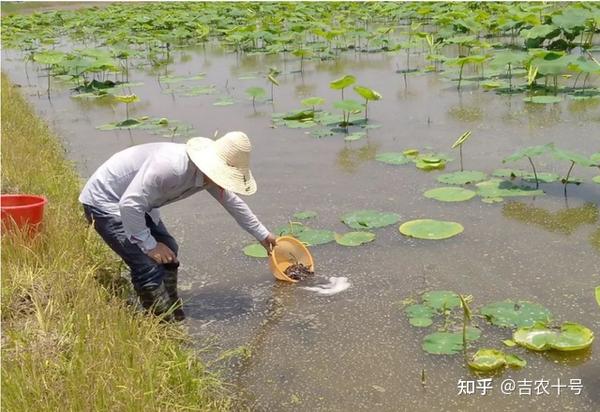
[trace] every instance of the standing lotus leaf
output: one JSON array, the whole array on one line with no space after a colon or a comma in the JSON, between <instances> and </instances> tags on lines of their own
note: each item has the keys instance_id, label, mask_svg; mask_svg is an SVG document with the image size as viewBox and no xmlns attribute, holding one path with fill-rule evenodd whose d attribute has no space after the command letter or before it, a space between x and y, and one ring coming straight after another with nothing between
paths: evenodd
<instances>
[{"instance_id":1,"label":"standing lotus leaf","mask_svg":"<svg viewBox=\"0 0 600 412\"><path fill-rule=\"evenodd\" d=\"M459 185L475 183L486 180L488 176L484 173L479 171L459 171L440 175L436 178L438 182L448 184L454 184Z\"/></svg>"},{"instance_id":2,"label":"standing lotus leaf","mask_svg":"<svg viewBox=\"0 0 600 412\"><path fill-rule=\"evenodd\" d=\"M374 101L379 100L382 98L381 94L374 90L363 86L355 86L354 88L355 92L364 98L369 101Z\"/></svg>"},{"instance_id":3,"label":"standing lotus leaf","mask_svg":"<svg viewBox=\"0 0 600 412\"><path fill-rule=\"evenodd\" d=\"M418 219L403 223L399 228L400 233L410 237L413 237L421 239L436 240L446 239L457 235L463 232L464 228L462 225L456 222L435 220L431 219Z\"/></svg>"},{"instance_id":4,"label":"standing lotus leaf","mask_svg":"<svg viewBox=\"0 0 600 412\"><path fill-rule=\"evenodd\" d=\"M352 212L342 215L341 221L353 229L370 229L384 227L399 222L400 216L394 213L381 212L374 210L361 210Z\"/></svg>"},{"instance_id":5,"label":"standing lotus leaf","mask_svg":"<svg viewBox=\"0 0 600 412\"><path fill-rule=\"evenodd\" d=\"M536 351L541 351L553 349L561 351L571 351L580 350L588 347L592 344L594 337L593 332L588 328L580 324L567 322L562 324L559 331L555 329L551 329L542 324L536 324L530 327L522 327L516 330L513 335L513 339L517 344Z\"/></svg>"},{"instance_id":6,"label":"standing lotus leaf","mask_svg":"<svg viewBox=\"0 0 600 412\"><path fill-rule=\"evenodd\" d=\"M461 145L470 138L470 137L472 133L471 131L467 131L461 135L454 143L451 147L453 149Z\"/></svg>"},{"instance_id":7,"label":"standing lotus leaf","mask_svg":"<svg viewBox=\"0 0 600 412\"><path fill-rule=\"evenodd\" d=\"M346 75L342 77L331 82L330 83L330 88L336 90L344 89L345 88L355 83L356 82L356 78L354 76L350 75Z\"/></svg>"},{"instance_id":8,"label":"standing lotus leaf","mask_svg":"<svg viewBox=\"0 0 600 412\"><path fill-rule=\"evenodd\" d=\"M257 243L253 243L243 248L243 251L245 255L252 257L260 258L264 258L268 257L267 251L266 250L261 244Z\"/></svg>"},{"instance_id":9,"label":"standing lotus leaf","mask_svg":"<svg viewBox=\"0 0 600 412\"><path fill-rule=\"evenodd\" d=\"M451 291L438 290L436 291L430 291L423 294L422 297L425 304L433 309L440 311L447 309L451 309L460 306L461 304L459 296L455 293Z\"/></svg>"},{"instance_id":10,"label":"standing lotus leaf","mask_svg":"<svg viewBox=\"0 0 600 412\"><path fill-rule=\"evenodd\" d=\"M343 246L357 246L373 241L375 238L375 234L370 232L360 231L351 232L340 235L336 234L335 239L337 243Z\"/></svg>"},{"instance_id":11,"label":"standing lotus leaf","mask_svg":"<svg viewBox=\"0 0 600 412\"><path fill-rule=\"evenodd\" d=\"M515 355L508 355L499 350L493 349L479 349L468 362L469 367L476 370L487 372L499 369L505 366L523 367L526 365L526 361Z\"/></svg>"},{"instance_id":12,"label":"standing lotus leaf","mask_svg":"<svg viewBox=\"0 0 600 412\"><path fill-rule=\"evenodd\" d=\"M552 315L550 311L544 307L538 304L525 301L520 301L516 302L509 300L491 303L481 308L480 313L486 317L493 325L504 327L520 327L531 326L538 322L546 324L551 321Z\"/></svg>"},{"instance_id":13,"label":"standing lotus leaf","mask_svg":"<svg viewBox=\"0 0 600 412\"><path fill-rule=\"evenodd\" d=\"M430 326L433 322L432 318L435 314L435 311L429 306L421 304L414 304L406 307L405 310L406 314L408 315L410 324L416 327L426 327Z\"/></svg>"},{"instance_id":14,"label":"standing lotus leaf","mask_svg":"<svg viewBox=\"0 0 600 412\"><path fill-rule=\"evenodd\" d=\"M406 157L403 153L397 152L387 152L381 153L376 155L375 160L384 163L394 165L401 165L409 163L411 160Z\"/></svg>"},{"instance_id":15,"label":"standing lotus leaf","mask_svg":"<svg viewBox=\"0 0 600 412\"><path fill-rule=\"evenodd\" d=\"M440 201L451 202L457 202L469 200L476 196L476 192L466 189L458 187L441 187L433 189L424 192L424 196L428 198L433 199Z\"/></svg>"}]
</instances>

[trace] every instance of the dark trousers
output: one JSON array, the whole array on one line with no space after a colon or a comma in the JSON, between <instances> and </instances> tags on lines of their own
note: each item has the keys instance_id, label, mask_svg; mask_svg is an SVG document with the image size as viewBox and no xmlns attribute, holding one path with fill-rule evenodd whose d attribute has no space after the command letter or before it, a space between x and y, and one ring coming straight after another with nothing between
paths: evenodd
<instances>
[{"instance_id":1,"label":"dark trousers","mask_svg":"<svg viewBox=\"0 0 600 412\"><path fill-rule=\"evenodd\" d=\"M113 251L121 257L131 270L131 277L134 288L137 292L158 287L163 280L164 276L165 266L158 263L141 251L139 247L128 240L120 217L106 213L95 207L88 205L83 205L85 215L89 223L93 224L94 228ZM155 225L150 216L146 215L146 224L156 241L165 244L177 255L178 251L178 246L175 240L168 232L162 221Z\"/></svg>"}]
</instances>

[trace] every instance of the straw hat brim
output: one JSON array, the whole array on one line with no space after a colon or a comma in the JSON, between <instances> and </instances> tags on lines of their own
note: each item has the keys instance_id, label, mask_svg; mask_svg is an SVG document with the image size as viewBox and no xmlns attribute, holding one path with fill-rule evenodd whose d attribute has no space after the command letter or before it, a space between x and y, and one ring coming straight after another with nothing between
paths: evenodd
<instances>
[{"instance_id":1,"label":"straw hat brim","mask_svg":"<svg viewBox=\"0 0 600 412\"><path fill-rule=\"evenodd\" d=\"M207 176L218 185L223 188L242 195L251 195L255 193L258 188L250 170L230 166L219 156L215 150L215 141L211 139L202 137L191 138L187 143L186 148L188 155L194 164L199 168L201 172Z\"/></svg>"}]
</instances>

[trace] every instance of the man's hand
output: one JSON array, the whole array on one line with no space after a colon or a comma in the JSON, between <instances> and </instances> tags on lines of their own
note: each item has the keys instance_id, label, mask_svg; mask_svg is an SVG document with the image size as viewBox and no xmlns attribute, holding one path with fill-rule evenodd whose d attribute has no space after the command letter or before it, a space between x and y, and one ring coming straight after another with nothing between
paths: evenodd
<instances>
[{"instance_id":1,"label":"man's hand","mask_svg":"<svg viewBox=\"0 0 600 412\"><path fill-rule=\"evenodd\" d=\"M161 264L172 263L177 262L177 258L175 254L169 247L164 244L159 242L156 247L148 252L147 255L158 263Z\"/></svg>"},{"instance_id":2,"label":"man's hand","mask_svg":"<svg viewBox=\"0 0 600 412\"><path fill-rule=\"evenodd\" d=\"M274 246L276 246L276 237L271 233L269 233L269 234L264 240L260 242L262 246L266 249L268 254L270 255Z\"/></svg>"}]
</instances>

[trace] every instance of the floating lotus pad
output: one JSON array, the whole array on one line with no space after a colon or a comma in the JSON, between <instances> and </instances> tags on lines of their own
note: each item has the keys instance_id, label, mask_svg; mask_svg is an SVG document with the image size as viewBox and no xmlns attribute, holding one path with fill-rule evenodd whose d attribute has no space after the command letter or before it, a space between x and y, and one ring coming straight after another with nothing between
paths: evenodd
<instances>
[{"instance_id":1,"label":"floating lotus pad","mask_svg":"<svg viewBox=\"0 0 600 412\"><path fill-rule=\"evenodd\" d=\"M376 155L375 159L380 162L387 163L385 164L400 165L406 164L411 161L404 153L396 152L388 152L382 153Z\"/></svg>"},{"instance_id":2,"label":"floating lotus pad","mask_svg":"<svg viewBox=\"0 0 600 412\"><path fill-rule=\"evenodd\" d=\"M551 104L560 103L562 100L562 98L558 96L535 96L531 97L524 97L523 99L526 103L541 104Z\"/></svg>"},{"instance_id":3,"label":"floating lotus pad","mask_svg":"<svg viewBox=\"0 0 600 412\"><path fill-rule=\"evenodd\" d=\"M254 243L249 245L243 248L243 250L244 254L251 257L262 258L267 258L268 256L266 249L260 244L258 243Z\"/></svg>"},{"instance_id":4,"label":"floating lotus pad","mask_svg":"<svg viewBox=\"0 0 600 412\"><path fill-rule=\"evenodd\" d=\"M340 235L336 234L335 239L337 243L343 246L357 246L373 241L375 238L375 234L370 232L360 231L351 232Z\"/></svg>"},{"instance_id":5,"label":"floating lotus pad","mask_svg":"<svg viewBox=\"0 0 600 412\"><path fill-rule=\"evenodd\" d=\"M536 196L545 194L542 190L524 186L515 185L509 181L501 179L490 179L490 180L478 183L476 185L478 189L477 194L484 198L499 198L521 196Z\"/></svg>"},{"instance_id":6,"label":"floating lotus pad","mask_svg":"<svg viewBox=\"0 0 600 412\"><path fill-rule=\"evenodd\" d=\"M405 307L405 311L408 316L410 324L416 327L426 327L430 326L433 322L432 318L435 314L435 311L429 306L421 304L416 304Z\"/></svg>"},{"instance_id":7,"label":"floating lotus pad","mask_svg":"<svg viewBox=\"0 0 600 412\"><path fill-rule=\"evenodd\" d=\"M459 295L454 292L450 291L438 290L436 291L430 291L423 294L422 298L425 304L435 310L441 311L446 309L450 309L461 306Z\"/></svg>"},{"instance_id":8,"label":"floating lotus pad","mask_svg":"<svg viewBox=\"0 0 600 412\"><path fill-rule=\"evenodd\" d=\"M594 337L593 331L580 324L567 322L562 324L559 331L555 329L551 329L541 324L536 324L530 327L523 327L516 330L513 335L513 340L518 344L532 350L541 351L553 349L561 351L571 351L580 350L588 347L592 344Z\"/></svg>"},{"instance_id":9,"label":"floating lotus pad","mask_svg":"<svg viewBox=\"0 0 600 412\"><path fill-rule=\"evenodd\" d=\"M550 311L544 307L538 304L525 301L520 301L516 302L509 300L495 302L487 305L480 309L480 313L486 317L493 325L504 327L522 327L531 326L538 322L547 323L551 322L552 315Z\"/></svg>"},{"instance_id":10,"label":"floating lotus pad","mask_svg":"<svg viewBox=\"0 0 600 412\"><path fill-rule=\"evenodd\" d=\"M421 239L438 240L449 238L459 234L464 231L464 227L460 224L456 222L435 220L431 219L418 219L403 223L399 228L400 233L404 234L404 235Z\"/></svg>"},{"instance_id":11,"label":"floating lotus pad","mask_svg":"<svg viewBox=\"0 0 600 412\"><path fill-rule=\"evenodd\" d=\"M440 201L451 202L456 202L465 201L470 199L476 196L476 192L466 189L458 187L442 187L429 190L424 192L424 196L428 198L433 199Z\"/></svg>"},{"instance_id":12,"label":"floating lotus pad","mask_svg":"<svg viewBox=\"0 0 600 412\"><path fill-rule=\"evenodd\" d=\"M301 211L303 212L298 212L293 215L294 218L299 219L308 219L313 218L317 216L317 213L313 211Z\"/></svg>"},{"instance_id":13,"label":"floating lotus pad","mask_svg":"<svg viewBox=\"0 0 600 412\"><path fill-rule=\"evenodd\" d=\"M342 216L341 221L351 228L354 229L370 229L383 227L397 223L400 219L400 215L393 213L379 212L375 210L361 210L347 213Z\"/></svg>"},{"instance_id":14,"label":"floating lotus pad","mask_svg":"<svg viewBox=\"0 0 600 412\"><path fill-rule=\"evenodd\" d=\"M475 183L486 180L488 176L484 173L479 171L459 171L440 175L436 178L439 182L447 184L454 184L459 185Z\"/></svg>"},{"instance_id":15,"label":"floating lotus pad","mask_svg":"<svg viewBox=\"0 0 600 412\"><path fill-rule=\"evenodd\" d=\"M429 162L422 159L419 159L415 164L415 166L419 169L428 171L431 170L440 170L445 168L446 162L442 160L440 160L437 162Z\"/></svg>"},{"instance_id":16,"label":"floating lotus pad","mask_svg":"<svg viewBox=\"0 0 600 412\"><path fill-rule=\"evenodd\" d=\"M526 361L515 355L509 355L499 350L493 349L479 349L468 362L469 367L476 370L486 372L502 368L506 366L523 367L526 365Z\"/></svg>"},{"instance_id":17,"label":"floating lotus pad","mask_svg":"<svg viewBox=\"0 0 600 412\"><path fill-rule=\"evenodd\" d=\"M279 236L292 235L292 236L297 235L308 228L301 223L297 222L292 222L292 223L284 225L279 226L274 229L274 233Z\"/></svg>"},{"instance_id":18,"label":"floating lotus pad","mask_svg":"<svg viewBox=\"0 0 600 412\"><path fill-rule=\"evenodd\" d=\"M295 234L295 237L299 240L309 245L310 246L314 246L324 244L331 242L335 240L335 233L331 231L327 230L323 230L306 228L306 229L299 233Z\"/></svg>"},{"instance_id":19,"label":"floating lotus pad","mask_svg":"<svg viewBox=\"0 0 600 412\"><path fill-rule=\"evenodd\" d=\"M423 340L422 347L426 352L433 354L447 354L449 355L457 353L463 350L463 336L462 332L437 332L425 336ZM467 341L472 341L478 339L481 334L480 330L468 327L466 333Z\"/></svg>"}]
</instances>

